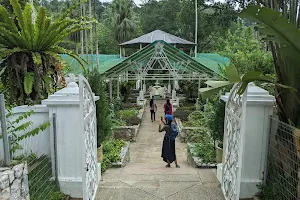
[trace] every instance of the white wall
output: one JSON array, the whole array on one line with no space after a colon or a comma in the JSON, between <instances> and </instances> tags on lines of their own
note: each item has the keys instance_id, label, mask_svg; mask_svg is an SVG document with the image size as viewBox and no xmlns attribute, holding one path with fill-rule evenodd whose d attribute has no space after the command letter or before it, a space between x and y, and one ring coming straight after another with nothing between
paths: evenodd
<instances>
[{"instance_id":1,"label":"white wall","mask_svg":"<svg viewBox=\"0 0 300 200\"><path fill-rule=\"evenodd\" d=\"M14 155L14 156L18 156L18 155L35 153L38 156L45 155L50 155L50 130L48 127L47 129L32 137L27 138L21 141L20 144L23 148L23 150L17 150ZM34 112L31 116L26 119L24 119L18 124L20 125L25 122L32 121L32 125L28 130L28 131L33 129L37 127L47 121L49 121L49 110L47 106L41 105L29 106L25 105L23 106L19 106L12 109L13 116L12 116L10 120L14 120L15 119L24 113L28 112L31 110L35 111ZM1 139L0 144L0 161L4 156L3 147L3 143ZM20 133L22 132L15 133L19 135L22 134Z\"/></svg>"}]
</instances>

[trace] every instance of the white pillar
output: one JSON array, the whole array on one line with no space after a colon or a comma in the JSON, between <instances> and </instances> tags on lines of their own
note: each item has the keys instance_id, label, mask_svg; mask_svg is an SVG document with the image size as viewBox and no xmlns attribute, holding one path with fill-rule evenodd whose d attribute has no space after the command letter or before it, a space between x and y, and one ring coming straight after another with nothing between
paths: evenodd
<instances>
[{"instance_id":1,"label":"white pillar","mask_svg":"<svg viewBox=\"0 0 300 200\"><path fill-rule=\"evenodd\" d=\"M117 85L117 98L120 98L120 83L119 78L118 76Z\"/></svg>"},{"instance_id":2,"label":"white pillar","mask_svg":"<svg viewBox=\"0 0 300 200\"><path fill-rule=\"evenodd\" d=\"M142 100L144 99L144 94L143 90L140 90L139 95L139 99Z\"/></svg>"},{"instance_id":3,"label":"white pillar","mask_svg":"<svg viewBox=\"0 0 300 200\"><path fill-rule=\"evenodd\" d=\"M79 93L79 86L74 82L70 82L67 87L49 96L48 99L42 101L42 105L46 105L49 109L49 118L52 118L54 113L56 116L56 126L50 125L50 141L53 141L54 136L54 132L56 132L56 153L57 169L58 178L60 189L63 193L67 194L75 198L83 198L83 186L82 180L85 175L82 161L84 150L84 141L81 140L83 133L81 129L80 122L82 115L80 108Z\"/></svg>"},{"instance_id":4,"label":"white pillar","mask_svg":"<svg viewBox=\"0 0 300 200\"><path fill-rule=\"evenodd\" d=\"M171 93L171 84L169 83L168 85L167 92L170 93Z\"/></svg>"},{"instance_id":5,"label":"white pillar","mask_svg":"<svg viewBox=\"0 0 300 200\"><path fill-rule=\"evenodd\" d=\"M112 79L110 79L109 82L109 90L110 100L114 99L113 98L112 89Z\"/></svg>"},{"instance_id":6,"label":"white pillar","mask_svg":"<svg viewBox=\"0 0 300 200\"><path fill-rule=\"evenodd\" d=\"M257 187L257 185L262 183L264 176L263 177L266 161L267 163L267 146L269 138L269 127L270 121L269 117L273 112L273 108L275 104L275 98L269 94L269 92L250 83L248 87L247 98L247 102L245 112L245 121L243 122L244 130L241 134L242 141L241 146L243 148L241 157L242 159L241 163L242 163L240 182L240 199L252 198L259 190ZM226 102L228 101L229 93L225 95L220 98Z\"/></svg>"},{"instance_id":7,"label":"white pillar","mask_svg":"<svg viewBox=\"0 0 300 200\"><path fill-rule=\"evenodd\" d=\"M173 80L173 91L177 90L176 89L176 82L177 81Z\"/></svg>"}]
</instances>

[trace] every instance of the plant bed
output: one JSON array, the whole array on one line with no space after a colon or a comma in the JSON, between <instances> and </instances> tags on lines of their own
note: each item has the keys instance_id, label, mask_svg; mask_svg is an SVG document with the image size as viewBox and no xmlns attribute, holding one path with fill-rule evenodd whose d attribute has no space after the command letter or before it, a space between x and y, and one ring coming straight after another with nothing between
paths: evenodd
<instances>
[{"instance_id":1,"label":"plant bed","mask_svg":"<svg viewBox=\"0 0 300 200\"><path fill-rule=\"evenodd\" d=\"M144 113L144 108L143 108L139 110L129 110L121 111L119 114L120 119L126 122L126 126L119 126L113 127L113 138L116 139L121 139L126 141L135 142L138 134L139 129Z\"/></svg>"},{"instance_id":2,"label":"plant bed","mask_svg":"<svg viewBox=\"0 0 300 200\"><path fill-rule=\"evenodd\" d=\"M103 147L103 161L101 165L101 171L103 172L107 170L107 169L111 167L115 167L121 163L122 163L123 166L126 162L124 161L128 161L129 151L129 142L126 142L122 140L106 140L108 141L104 141L102 145Z\"/></svg>"},{"instance_id":3,"label":"plant bed","mask_svg":"<svg viewBox=\"0 0 300 200\"><path fill-rule=\"evenodd\" d=\"M112 167L120 168L125 166L127 162L128 163L130 160L130 142L126 142L125 146L121 149L120 157L120 161L116 162L114 162L112 163Z\"/></svg>"},{"instance_id":4,"label":"plant bed","mask_svg":"<svg viewBox=\"0 0 300 200\"><path fill-rule=\"evenodd\" d=\"M193 143L188 143L187 146L188 155L187 160L192 166L199 168L216 168L218 163L215 162L215 151L213 147L213 144Z\"/></svg>"}]
</instances>

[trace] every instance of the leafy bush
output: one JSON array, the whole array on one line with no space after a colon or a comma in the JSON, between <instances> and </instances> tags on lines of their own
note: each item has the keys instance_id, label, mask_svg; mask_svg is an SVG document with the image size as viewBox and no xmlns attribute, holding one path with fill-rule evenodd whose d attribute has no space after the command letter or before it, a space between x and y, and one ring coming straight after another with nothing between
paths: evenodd
<instances>
[{"instance_id":1,"label":"leafy bush","mask_svg":"<svg viewBox=\"0 0 300 200\"><path fill-rule=\"evenodd\" d=\"M179 108L179 110L177 109L174 113L173 111L173 116L183 121L188 121L188 117L191 112L191 111L184 110L180 110Z\"/></svg>"},{"instance_id":2,"label":"leafy bush","mask_svg":"<svg viewBox=\"0 0 300 200\"><path fill-rule=\"evenodd\" d=\"M126 143L122 140L107 140L109 141L104 141L102 145L103 145L103 161L101 165L101 171L103 172L107 170L108 168L112 166L112 163L120 161L120 154L122 149L125 145Z\"/></svg>"},{"instance_id":3,"label":"leafy bush","mask_svg":"<svg viewBox=\"0 0 300 200\"><path fill-rule=\"evenodd\" d=\"M130 118L126 120L126 125L130 126L137 125L141 123L141 119L135 116L135 117Z\"/></svg>"},{"instance_id":4,"label":"leafy bush","mask_svg":"<svg viewBox=\"0 0 300 200\"><path fill-rule=\"evenodd\" d=\"M134 117L137 116L138 112L137 110L131 109L129 110L121 110L117 113L117 117L123 120L129 119Z\"/></svg>"},{"instance_id":5,"label":"leafy bush","mask_svg":"<svg viewBox=\"0 0 300 200\"><path fill-rule=\"evenodd\" d=\"M194 143L198 143L203 141L204 139L202 138L209 137L208 132L209 130L207 128L203 127L199 127L199 129L195 130L190 134L187 137L187 142Z\"/></svg>"},{"instance_id":6,"label":"leafy bush","mask_svg":"<svg viewBox=\"0 0 300 200\"><path fill-rule=\"evenodd\" d=\"M123 101L126 102L132 91L134 89L135 83L134 81L127 81L129 82L124 82L120 84L120 92L123 98Z\"/></svg>"},{"instance_id":7,"label":"leafy bush","mask_svg":"<svg viewBox=\"0 0 300 200\"><path fill-rule=\"evenodd\" d=\"M91 71L87 71L86 74L85 74L92 90L95 94L96 95L100 97L100 98L96 103L97 126L97 147L99 147L104 140L111 136L112 132L112 123L111 112L108 101L108 96L106 90L105 92L106 87L102 77L98 70L93 70Z\"/></svg>"},{"instance_id":8,"label":"leafy bush","mask_svg":"<svg viewBox=\"0 0 300 200\"><path fill-rule=\"evenodd\" d=\"M207 108L209 109L205 112L206 126L211 130L211 134L214 140L216 140L220 142L223 142L224 132L224 128L225 110L225 103L221 101L218 100L216 101Z\"/></svg>"},{"instance_id":9,"label":"leafy bush","mask_svg":"<svg viewBox=\"0 0 300 200\"><path fill-rule=\"evenodd\" d=\"M215 162L216 160L216 152L214 146L213 142L212 144L212 139L207 135L208 136L203 137L201 142L195 144L195 149L194 149L196 157L202 158L204 163L208 163Z\"/></svg>"},{"instance_id":10,"label":"leafy bush","mask_svg":"<svg viewBox=\"0 0 300 200\"><path fill-rule=\"evenodd\" d=\"M187 103L188 102L190 102L195 103L198 96L198 81L192 80L194 81L181 80L178 82L179 86L179 92L185 95Z\"/></svg>"}]
</instances>

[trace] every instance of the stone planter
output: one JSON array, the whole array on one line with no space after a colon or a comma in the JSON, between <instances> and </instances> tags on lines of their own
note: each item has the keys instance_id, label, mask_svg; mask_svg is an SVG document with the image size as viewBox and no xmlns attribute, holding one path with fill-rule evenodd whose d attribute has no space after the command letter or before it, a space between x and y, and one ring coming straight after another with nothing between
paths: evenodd
<instances>
[{"instance_id":1,"label":"stone planter","mask_svg":"<svg viewBox=\"0 0 300 200\"><path fill-rule=\"evenodd\" d=\"M120 155L121 160L119 161L120 162L112 163L112 167L120 168L125 166L127 162L128 163L130 160L130 142L126 142L126 144L122 149Z\"/></svg>"},{"instance_id":2,"label":"stone planter","mask_svg":"<svg viewBox=\"0 0 300 200\"><path fill-rule=\"evenodd\" d=\"M113 138L116 139L120 139L126 141L135 142L137 137L138 132L140 125L137 125L133 126L126 126L114 127L113 130Z\"/></svg>"},{"instance_id":3,"label":"stone planter","mask_svg":"<svg viewBox=\"0 0 300 200\"><path fill-rule=\"evenodd\" d=\"M135 142L137 137L140 125L139 123L138 125L130 126L122 126L114 127L113 130L113 138L116 139L120 139L126 141ZM144 115L144 106L143 108L139 110L137 117L142 120L142 119Z\"/></svg>"},{"instance_id":4,"label":"stone planter","mask_svg":"<svg viewBox=\"0 0 300 200\"><path fill-rule=\"evenodd\" d=\"M194 144L190 143L187 143L187 152L188 150L187 154L188 154L187 158L187 162L193 166L193 167L200 168L215 168L217 167L217 163L212 162L210 163L204 163L202 158L200 158L196 156L195 157L194 148Z\"/></svg>"},{"instance_id":5,"label":"stone planter","mask_svg":"<svg viewBox=\"0 0 300 200\"><path fill-rule=\"evenodd\" d=\"M97 152L98 162L101 163L103 162L103 149L101 145L98 149L97 147Z\"/></svg>"},{"instance_id":6,"label":"stone planter","mask_svg":"<svg viewBox=\"0 0 300 200\"><path fill-rule=\"evenodd\" d=\"M218 163L222 163L223 151L223 149L219 147L218 146L217 144L216 147L216 162Z\"/></svg>"}]
</instances>

